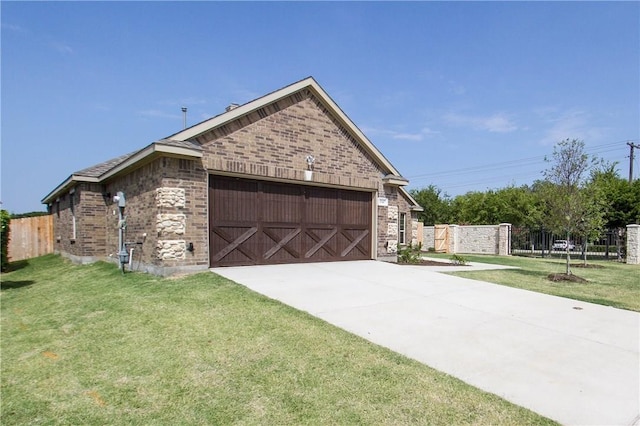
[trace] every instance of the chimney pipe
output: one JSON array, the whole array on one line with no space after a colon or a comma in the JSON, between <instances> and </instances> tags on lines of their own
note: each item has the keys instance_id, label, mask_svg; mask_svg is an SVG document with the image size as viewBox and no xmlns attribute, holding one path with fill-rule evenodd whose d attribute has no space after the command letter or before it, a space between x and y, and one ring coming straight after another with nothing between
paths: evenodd
<instances>
[{"instance_id":1,"label":"chimney pipe","mask_svg":"<svg viewBox=\"0 0 640 426\"><path fill-rule=\"evenodd\" d=\"M232 103L224 109L226 110L224 111L228 112L232 110L237 108L239 105L235 103Z\"/></svg>"},{"instance_id":2,"label":"chimney pipe","mask_svg":"<svg viewBox=\"0 0 640 426\"><path fill-rule=\"evenodd\" d=\"M181 109L183 113L183 128L186 128L187 126L187 107L182 107Z\"/></svg>"}]
</instances>

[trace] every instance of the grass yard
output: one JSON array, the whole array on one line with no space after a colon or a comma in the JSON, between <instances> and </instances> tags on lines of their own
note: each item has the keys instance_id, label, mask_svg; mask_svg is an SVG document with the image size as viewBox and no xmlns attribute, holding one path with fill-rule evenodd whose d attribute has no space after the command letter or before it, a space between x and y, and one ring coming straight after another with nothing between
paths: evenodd
<instances>
[{"instance_id":1,"label":"grass yard","mask_svg":"<svg viewBox=\"0 0 640 426\"><path fill-rule=\"evenodd\" d=\"M381 347L372 344L313 317L266 298L210 272L176 279L166 279L138 273L121 274L114 265L103 263L78 266L52 255L14 264L14 271L1 275L1 424L143 424L360 424L554 424L550 420Z\"/></svg>"},{"instance_id":2,"label":"grass yard","mask_svg":"<svg viewBox=\"0 0 640 426\"><path fill-rule=\"evenodd\" d=\"M640 311L640 265L629 265L612 261L588 261L588 265L597 266L597 268L582 268L576 266L583 264L581 259L572 259L572 273L586 279L587 283L563 282L552 282L546 278L550 273L564 273L566 260L560 257L550 258L532 258L513 256L463 255L468 261L506 265L521 268L516 270L499 270L460 272L454 272L450 274L534 291L613 307L636 311ZM427 254L431 257L447 258L451 255L441 255Z\"/></svg>"}]
</instances>

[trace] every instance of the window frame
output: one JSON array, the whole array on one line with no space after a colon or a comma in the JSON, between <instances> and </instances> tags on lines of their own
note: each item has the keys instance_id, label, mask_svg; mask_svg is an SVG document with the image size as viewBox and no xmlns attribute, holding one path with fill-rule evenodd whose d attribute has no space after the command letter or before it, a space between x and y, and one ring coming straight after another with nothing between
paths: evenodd
<instances>
[{"instance_id":1,"label":"window frame","mask_svg":"<svg viewBox=\"0 0 640 426\"><path fill-rule=\"evenodd\" d=\"M406 220L407 214L404 212L400 212L398 216L398 243L403 245L406 244L406 229L407 225Z\"/></svg>"}]
</instances>

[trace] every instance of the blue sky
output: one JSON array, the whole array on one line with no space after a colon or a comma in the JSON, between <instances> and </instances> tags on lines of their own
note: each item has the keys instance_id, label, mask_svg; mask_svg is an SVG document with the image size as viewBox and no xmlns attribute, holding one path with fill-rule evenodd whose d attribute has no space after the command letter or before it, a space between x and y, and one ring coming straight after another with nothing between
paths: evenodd
<instances>
[{"instance_id":1,"label":"blue sky","mask_svg":"<svg viewBox=\"0 0 640 426\"><path fill-rule=\"evenodd\" d=\"M628 176L628 139L640 143L640 2L132 2L1 2L1 116L2 208L17 213L43 209L40 200L73 172L142 147L182 129L181 106L187 106L189 126L219 113L229 104L246 102L312 75L355 123L416 188L434 184L452 196L469 191L531 183L540 177L555 143L566 138L584 139L588 152L619 163L622 177Z\"/></svg>"}]
</instances>

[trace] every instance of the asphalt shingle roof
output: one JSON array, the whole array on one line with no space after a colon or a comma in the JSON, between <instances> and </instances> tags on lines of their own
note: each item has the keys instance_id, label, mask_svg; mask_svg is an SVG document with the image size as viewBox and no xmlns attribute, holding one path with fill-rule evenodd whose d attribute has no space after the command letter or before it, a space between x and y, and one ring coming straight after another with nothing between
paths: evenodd
<instances>
[{"instance_id":1,"label":"asphalt shingle roof","mask_svg":"<svg viewBox=\"0 0 640 426\"><path fill-rule=\"evenodd\" d=\"M136 151L131 153L120 156L106 161L92 166L81 170L74 173L74 175L80 176L93 177L99 177L103 174L125 161L139 151Z\"/></svg>"},{"instance_id":2,"label":"asphalt shingle roof","mask_svg":"<svg viewBox=\"0 0 640 426\"><path fill-rule=\"evenodd\" d=\"M93 177L98 178L110 170L116 167L130 158L142 150L138 150L106 161L89 167L76 172L72 175L78 176ZM163 139L149 145L159 144L167 146L173 146L187 148L197 150L201 150L201 146L197 142L189 141L182 141L170 139ZM142 149L148 148L146 147Z\"/></svg>"}]
</instances>

